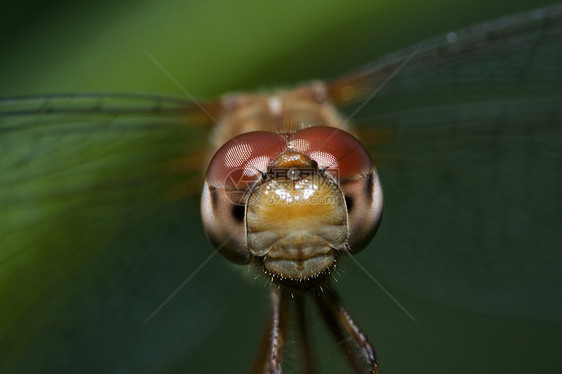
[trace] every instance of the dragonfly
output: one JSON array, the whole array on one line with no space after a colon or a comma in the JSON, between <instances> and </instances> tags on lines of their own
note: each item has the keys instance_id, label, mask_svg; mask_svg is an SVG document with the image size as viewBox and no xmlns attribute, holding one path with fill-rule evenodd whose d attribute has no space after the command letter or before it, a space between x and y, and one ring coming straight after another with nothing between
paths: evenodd
<instances>
[{"instance_id":1,"label":"dragonfly","mask_svg":"<svg viewBox=\"0 0 562 374\"><path fill-rule=\"evenodd\" d=\"M9 326L2 334L2 351L9 352L2 371L72 370L86 360L119 356L123 359L95 363L96 371L162 371L167 367L153 357L164 357L174 364L185 350L198 350L192 342L205 339L215 320L231 305L241 302L241 292L233 296L211 285L232 282L230 267L205 275L206 251L210 249L203 236L194 236L184 228L193 226L202 233L197 199L190 198L202 185L200 169L210 158L202 138L207 138L229 99L199 103L181 98L132 94L72 94L3 99L1 109L1 236L2 260L11 270L2 273L3 305L15 305L2 313ZM528 318L559 320L560 263L556 255L560 246L560 146L561 42L559 6L505 18L447 34L383 57L358 70L325 84L327 97L349 122L375 161L385 193L385 218L370 250L386 248L377 259L384 267L365 260L364 266L402 290L453 305ZM195 287L185 286L193 294L180 306L162 308L148 323L142 324L170 293L146 269L163 274L170 261L184 262L187 255L203 267ZM129 284L139 296L131 306L127 294L132 288L111 288L117 284ZM168 274L170 284L183 281L176 274ZM376 347L376 333L363 328ZM245 309L258 307L244 297ZM134 354L138 367L128 366ZM174 334L176 330L185 330L189 336ZM169 303L181 303L180 294ZM167 319L177 323L172 326L161 321ZM138 337L136 346L129 338Z\"/></svg>"}]
</instances>

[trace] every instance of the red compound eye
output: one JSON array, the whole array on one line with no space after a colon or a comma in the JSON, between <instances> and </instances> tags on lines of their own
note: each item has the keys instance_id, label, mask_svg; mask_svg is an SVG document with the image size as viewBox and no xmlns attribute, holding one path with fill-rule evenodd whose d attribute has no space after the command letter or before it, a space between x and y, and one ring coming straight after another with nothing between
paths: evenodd
<instances>
[{"instance_id":1,"label":"red compound eye","mask_svg":"<svg viewBox=\"0 0 562 374\"><path fill-rule=\"evenodd\" d=\"M320 169L326 169L329 171L336 171L340 181L353 180L361 177L374 169L373 163L367 151L358 140L351 135L341 130L329 127L310 127L297 132L290 138L290 149L304 154L317 162Z\"/></svg>"},{"instance_id":2,"label":"red compound eye","mask_svg":"<svg viewBox=\"0 0 562 374\"><path fill-rule=\"evenodd\" d=\"M245 190L261 178L262 173L266 173L268 165L286 150L288 143L285 137L281 135L263 131L257 131L243 134L236 137L224 144L215 154L209 165L207 172L206 180L209 185L216 188L223 188L227 190Z\"/></svg>"}]
</instances>

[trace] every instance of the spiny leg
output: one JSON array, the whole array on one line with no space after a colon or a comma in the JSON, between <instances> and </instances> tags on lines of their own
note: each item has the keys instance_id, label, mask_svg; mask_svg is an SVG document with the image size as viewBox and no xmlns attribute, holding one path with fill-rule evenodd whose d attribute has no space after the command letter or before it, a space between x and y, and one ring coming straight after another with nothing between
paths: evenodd
<instances>
[{"instance_id":1,"label":"spiny leg","mask_svg":"<svg viewBox=\"0 0 562 374\"><path fill-rule=\"evenodd\" d=\"M378 374L379 363L374 350L366 337L359 328L344 306L336 292L330 285L321 295L314 297L317 303L324 321L329 328L352 368L358 374L364 374L366 369L365 364L368 364L368 374ZM365 362L365 363L361 362L356 353L358 348Z\"/></svg>"},{"instance_id":2,"label":"spiny leg","mask_svg":"<svg viewBox=\"0 0 562 374\"><path fill-rule=\"evenodd\" d=\"M289 323L289 304L291 300L287 295L284 295L280 287L273 285L271 288L271 311L266 328L262 337L254 362L251 373L254 374L282 374L282 358L285 339Z\"/></svg>"},{"instance_id":3,"label":"spiny leg","mask_svg":"<svg viewBox=\"0 0 562 374\"><path fill-rule=\"evenodd\" d=\"M303 373L310 374L317 374L318 372L314 360L314 355L313 355L310 337L308 333L308 327L306 322L305 307L305 300L303 295L296 295L295 300L295 309L297 324L297 328L299 347L298 347L303 367Z\"/></svg>"}]
</instances>

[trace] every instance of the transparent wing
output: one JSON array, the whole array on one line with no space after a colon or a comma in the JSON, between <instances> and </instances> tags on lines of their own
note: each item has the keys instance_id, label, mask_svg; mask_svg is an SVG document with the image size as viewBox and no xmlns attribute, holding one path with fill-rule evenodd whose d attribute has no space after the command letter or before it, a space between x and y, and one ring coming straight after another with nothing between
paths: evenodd
<instances>
[{"instance_id":1,"label":"transparent wing","mask_svg":"<svg viewBox=\"0 0 562 374\"><path fill-rule=\"evenodd\" d=\"M154 372L174 361L207 333L220 310L215 304L229 301L216 286L227 273L204 273L193 279L191 287L144 325L146 320L165 300L211 253L200 223L198 197L189 197L200 189L208 120L195 105L182 100L146 95L110 94L75 94L0 100L0 303L2 372L122 372ZM191 339L185 342L185 334L171 334L179 329L187 330ZM198 308L189 306L196 299Z\"/></svg>"},{"instance_id":2,"label":"transparent wing","mask_svg":"<svg viewBox=\"0 0 562 374\"><path fill-rule=\"evenodd\" d=\"M385 212L381 229L361 260L390 287L422 297L471 309L507 315L559 319L562 315L562 250L562 114L562 6L557 6L503 19L445 35L383 58L357 72L333 83L331 87L333 97L358 126L377 163L385 195Z\"/></svg>"}]
</instances>

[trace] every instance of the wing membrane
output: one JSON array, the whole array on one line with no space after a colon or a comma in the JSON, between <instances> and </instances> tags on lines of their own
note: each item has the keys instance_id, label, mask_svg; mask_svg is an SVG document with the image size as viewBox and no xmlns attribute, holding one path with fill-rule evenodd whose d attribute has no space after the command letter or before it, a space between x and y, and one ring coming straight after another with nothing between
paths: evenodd
<instances>
[{"instance_id":1,"label":"wing membrane","mask_svg":"<svg viewBox=\"0 0 562 374\"><path fill-rule=\"evenodd\" d=\"M562 8L558 6L498 20L437 38L389 56L333 84L334 96L348 113L358 112L353 120L365 136L378 166L385 193L385 218L372 247L379 253L366 260L390 285L426 298L492 313L541 318L559 319L562 314L562 301L556 296L562 287L561 266L562 235L559 228L562 217L562 199L559 192L562 181ZM375 89L379 92L367 103L360 101Z\"/></svg>"},{"instance_id":2,"label":"wing membrane","mask_svg":"<svg viewBox=\"0 0 562 374\"><path fill-rule=\"evenodd\" d=\"M5 324L0 335L0 350L11 353L0 363L0 372L67 371L69 367L81 367L89 360L91 372L108 372L108 361L123 366L112 371L153 371L175 359L205 334L216 314L214 294L224 302L224 295L210 290L214 283L202 275L178 303L189 303L190 299L201 299L196 309L184 306L162 310L145 328L142 323L210 253L203 234L193 237L187 227L203 232L198 214L198 199L188 197L201 186L202 166L198 157L204 152L207 123L192 102L149 95L103 94L75 94L40 97L7 99L0 102L0 297L2 304L0 318ZM185 328L193 337L192 342L169 341L170 329ZM127 345L139 355L122 355L118 364L113 355ZM154 343L161 341L166 354L153 355ZM207 322L201 324L199 308L207 309ZM82 346L89 347L87 352L77 353Z\"/></svg>"}]
</instances>

